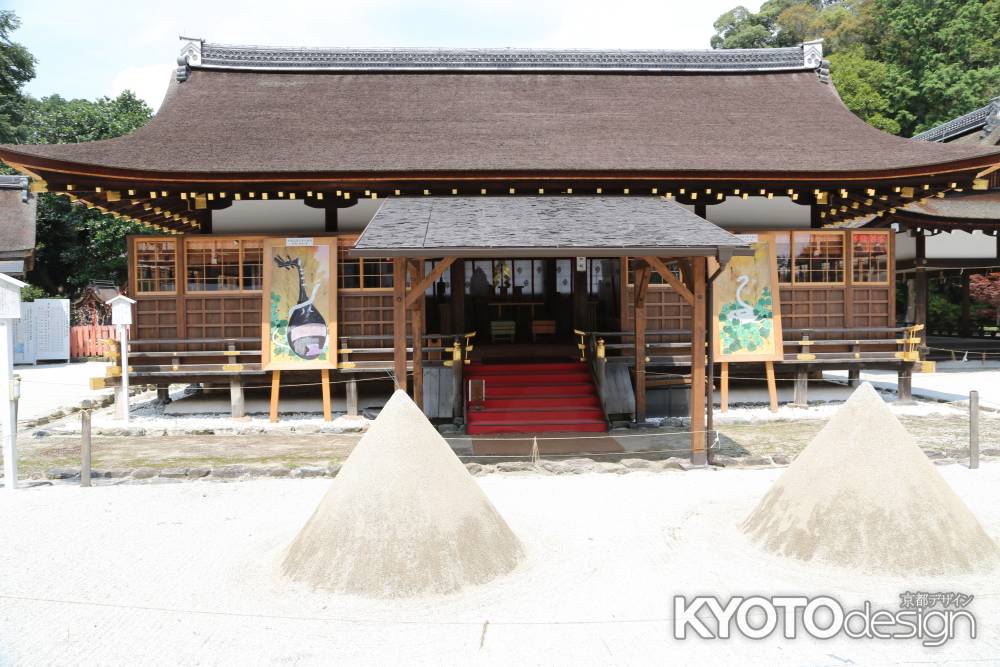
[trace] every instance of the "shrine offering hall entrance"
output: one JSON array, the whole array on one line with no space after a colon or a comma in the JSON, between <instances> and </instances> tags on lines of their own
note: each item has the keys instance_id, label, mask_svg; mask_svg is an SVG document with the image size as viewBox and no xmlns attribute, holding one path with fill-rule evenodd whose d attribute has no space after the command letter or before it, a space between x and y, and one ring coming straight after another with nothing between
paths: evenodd
<instances>
[{"instance_id":1,"label":"shrine offering hall entrance","mask_svg":"<svg viewBox=\"0 0 1000 667\"><path fill-rule=\"evenodd\" d=\"M561 356L568 350L571 358L575 353L576 338L574 331L590 331L596 328L617 328L620 318L620 260L616 258L484 258L458 260L425 292L429 331L477 332L477 344L481 349L492 348L495 355L504 358L520 355L546 357ZM434 262L427 262L426 271L432 270Z\"/></svg>"}]
</instances>

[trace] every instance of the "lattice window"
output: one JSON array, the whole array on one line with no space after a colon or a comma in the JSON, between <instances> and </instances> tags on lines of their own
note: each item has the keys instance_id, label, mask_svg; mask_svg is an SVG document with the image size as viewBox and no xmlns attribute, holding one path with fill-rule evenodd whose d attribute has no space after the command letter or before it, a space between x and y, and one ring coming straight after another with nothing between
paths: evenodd
<instances>
[{"instance_id":1,"label":"lattice window","mask_svg":"<svg viewBox=\"0 0 1000 667\"><path fill-rule=\"evenodd\" d=\"M889 261L888 254L890 243L888 232L853 232L851 236L852 252L852 281L857 284L887 284L889 279L888 272Z\"/></svg>"},{"instance_id":2,"label":"lattice window","mask_svg":"<svg viewBox=\"0 0 1000 667\"><path fill-rule=\"evenodd\" d=\"M792 282L793 273L792 268L791 243L791 232L774 232L774 239L776 254L777 271L779 283L787 284Z\"/></svg>"},{"instance_id":3,"label":"lattice window","mask_svg":"<svg viewBox=\"0 0 1000 667\"><path fill-rule=\"evenodd\" d=\"M798 284L844 284L844 236L842 232L794 232L792 237L794 257L794 268L793 283Z\"/></svg>"},{"instance_id":4,"label":"lattice window","mask_svg":"<svg viewBox=\"0 0 1000 667\"><path fill-rule=\"evenodd\" d=\"M340 289L391 289L393 285L393 261L389 258L354 258L347 255L356 238L341 237L338 243L338 285Z\"/></svg>"},{"instance_id":5,"label":"lattice window","mask_svg":"<svg viewBox=\"0 0 1000 667\"><path fill-rule=\"evenodd\" d=\"M176 293L176 264L177 256L175 239L140 239L135 242L135 271L137 293Z\"/></svg>"},{"instance_id":6,"label":"lattice window","mask_svg":"<svg viewBox=\"0 0 1000 667\"><path fill-rule=\"evenodd\" d=\"M263 277L263 252L261 240L243 240L241 246L242 251L241 264L241 283L243 291L258 291L262 289Z\"/></svg>"},{"instance_id":7,"label":"lattice window","mask_svg":"<svg viewBox=\"0 0 1000 667\"><path fill-rule=\"evenodd\" d=\"M261 289L262 275L262 243L258 240L224 239L188 239L185 244L186 276L186 288L188 292L252 291Z\"/></svg>"}]
</instances>

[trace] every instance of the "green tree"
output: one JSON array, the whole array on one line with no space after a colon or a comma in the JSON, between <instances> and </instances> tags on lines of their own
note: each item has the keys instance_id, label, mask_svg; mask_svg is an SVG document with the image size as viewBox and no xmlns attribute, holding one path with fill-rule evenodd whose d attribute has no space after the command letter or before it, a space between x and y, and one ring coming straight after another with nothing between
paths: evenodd
<instances>
[{"instance_id":1,"label":"green tree","mask_svg":"<svg viewBox=\"0 0 1000 667\"><path fill-rule=\"evenodd\" d=\"M71 202L61 195L44 193L39 196L37 220L36 268L28 275L31 282L52 293L76 293L94 279L112 280L119 284L124 282L126 274L126 234L142 232L141 226ZM148 106L128 90L113 98L102 98L95 101L67 100L55 95L38 100L29 98L25 103L25 124L19 134L32 143L69 143L105 139L129 133L146 123L153 116Z\"/></svg>"},{"instance_id":2,"label":"green tree","mask_svg":"<svg viewBox=\"0 0 1000 667\"><path fill-rule=\"evenodd\" d=\"M793 45L809 39L822 38L830 61L833 81L845 104L860 117L882 130L909 136L981 106L1000 91L1000 0L767 0L756 15L740 6L722 15L715 23L716 33L711 44L718 48L773 47Z\"/></svg>"},{"instance_id":3,"label":"green tree","mask_svg":"<svg viewBox=\"0 0 1000 667\"><path fill-rule=\"evenodd\" d=\"M21 91L24 84L35 77L35 59L24 46L13 41L10 35L20 26L20 21L14 12L7 10L0 10L0 143L13 143L17 136L16 130L21 123L23 97Z\"/></svg>"}]
</instances>

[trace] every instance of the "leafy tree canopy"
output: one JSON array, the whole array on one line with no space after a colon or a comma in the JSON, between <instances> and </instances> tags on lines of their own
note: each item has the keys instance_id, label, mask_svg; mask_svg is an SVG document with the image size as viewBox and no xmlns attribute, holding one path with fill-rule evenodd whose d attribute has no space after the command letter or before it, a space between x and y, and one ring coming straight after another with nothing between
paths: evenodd
<instances>
[{"instance_id":1,"label":"leafy tree canopy","mask_svg":"<svg viewBox=\"0 0 1000 667\"><path fill-rule=\"evenodd\" d=\"M16 129L21 122L22 99L21 88L35 76L35 59L24 46L13 41L10 35L19 27L20 22L14 12L7 10L0 10L0 143L12 143L16 136Z\"/></svg>"},{"instance_id":2,"label":"leafy tree canopy","mask_svg":"<svg viewBox=\"0 0 1000 667\"><path fill-rule=\"evenodd\" d=\"M22 93L23 85L35 76L35 59L25 47L13 41L10 35L21 25L18 18L12 11L0 10L0 142L29 144L42 143L70 143L108 139L129 133L145 124L153 116L150 108L129 90L114 98L103 97L94 101L78 99L68 100L56 95L36 99ZM94 279L111 280L123 284L126 274L126 234L142 231L142 227L69 202L65 197L42 192L38 201L34 268L27 277L37 293L64 294L77 292Z\"/></svg>"},{"instance_id":3,"label":"leafy tree canopy","mask_svg":"<svg viewBox=\"0 0 1000 667\"><path fill-rule=\"evenodd\" d=\"M111 280L122 285L126 275L126 234L142 232L141 226L71 203L63 196L45 193L39 195L37 218L37 236L35 268L28 277L30 281L53 293L61 292L76 293L94 279ZM18 134L32 143L68 143L105 139L129 133L146 123L153 115L148 106L128 90L114 98L103 98L95 101L67 100L57 96L26 100L25 123Z\"/></svg>"},{"instance_id":4,"label":"leafy tree canopy","mask_svg":"<svg viewBox=\"0 0 1000 667\"><path fill-rule=\"evenodd\" d=\"M834 84L848 108L872 125L907 137L977 108L1000 92L1000 0L776 0L766 0L757 14L739 6L722 15L715 23L716 34L712 39L713 48L751 48L788 46L823 37Z\"/></svg>"}]
</instances>

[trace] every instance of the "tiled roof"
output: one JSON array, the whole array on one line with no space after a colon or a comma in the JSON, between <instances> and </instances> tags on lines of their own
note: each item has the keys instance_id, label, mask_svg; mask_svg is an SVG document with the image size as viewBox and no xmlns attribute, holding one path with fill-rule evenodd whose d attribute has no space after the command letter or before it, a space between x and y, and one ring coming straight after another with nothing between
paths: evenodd
<instances>
[{"instance_id":1,"label":"tiled roof","mask_svg":"<svg viewBox=\"0 0 1000 667\"><path fill-rule=\"evenodd\" d=\"M986 105L914 136L913 139L926 141L941 142L946 142L954 138L971 132L1000 124L1000 96L993 99Z\"/></svg>"}]
</instances>

